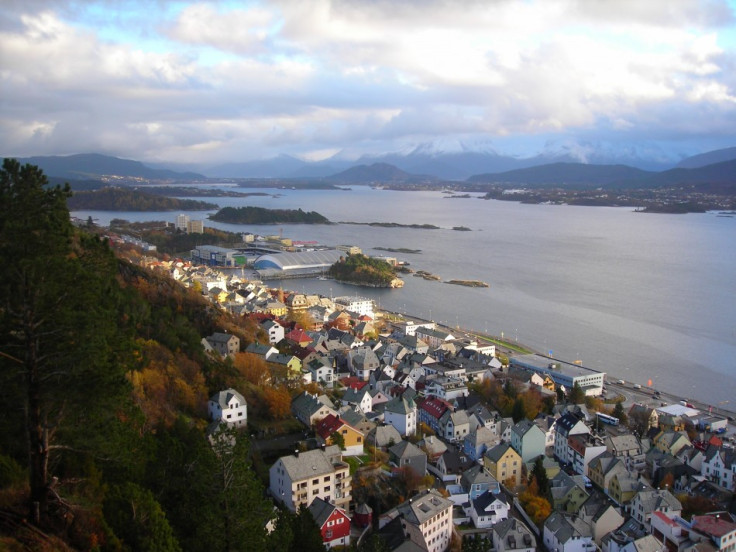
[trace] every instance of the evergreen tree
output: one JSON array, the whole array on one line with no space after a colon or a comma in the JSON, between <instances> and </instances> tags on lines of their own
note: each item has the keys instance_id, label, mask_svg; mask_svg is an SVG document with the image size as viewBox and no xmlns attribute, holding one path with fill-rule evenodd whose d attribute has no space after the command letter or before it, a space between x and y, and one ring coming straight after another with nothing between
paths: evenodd
<instances>
[{"instance_id":1,"label":"evergreen tree","mask_svg":"<svg viewBox=\"0 0 736 552\"><path fill-rule=\"evenodd\" d=\"M134 550L143 550L161 552L181 552L181 548L175 538L171 528L161 507L151 492L133 483L127 483L123 485L112 487L104 502L105 517L115 533L122 541Z\"/></svg>"},{"instance_id":2,"label":"evergreen tree","mask_svg":"<svg viewBox=\"0 0 736 552\"><path fill-rule=\"evenodd\" d=\"M324 552L325 549L320 531L311 513L308 508L301 507L293 520L292 530L293 536L290 552Z\"/></svg>"},{"instance_id":3,"label":"evergreen tree","mask_svg":"<svg viewBox=\"0 0 736 552\"><path fill-rule=\"evenodd\" d=\"M623 406L622 401L618 401L615 405L612 415L617 418L618 418L620 425L628 425L628 416L627 416Z\"/></svg>"},{"instance_id":4,"label":"evergreen tree","mask_svg":"<svg viewBox=\"0 0 736 552\"><path fill-rule=\"evenodd\" d=\"M530 478L536 480L539 495L550 502L552 501L551 490L548 476L543 464L543 457L541 456L536 459L531 473Z\"/></svg>"},{"instance_id":5,"label":"evergreen tree","mask_svg":"<svg viewBox=\"0 0 736 552\"><path fill-rule=\"evenodd\" d=\"M75 233L65 202L70 195L69 187L51 187L41 170L31 165L21 166L16 160L5 159L0 175L0 256L3 260L0 271L0 397L7 413L2 422L11 428L21 428L24 435L19 440L18 429L2 435L2 446L16 457L27 462L30 488L29 515L35 524L48 513L49 502L58 492L51 487L50 458L60 451L92 451L109 456L116 443L105 440L106 432L117 433L129 393L122 356L129 341L120 329L125 326L119 312L121 295L116 279L117 263L109 249L96 238Z\"/></svg>"},{"instance_id":6,"label":"evergreen tree","mask_svg":"<svg viewBox=\"0 0 736 552\"><path fill-rule=\"evenodd\" d=\"M568 397L568 402L571 404L580 404L584 403L585 399L585 394L580 385L576 382L573 387L570 391Z\"/></svg>"}]
</instances>

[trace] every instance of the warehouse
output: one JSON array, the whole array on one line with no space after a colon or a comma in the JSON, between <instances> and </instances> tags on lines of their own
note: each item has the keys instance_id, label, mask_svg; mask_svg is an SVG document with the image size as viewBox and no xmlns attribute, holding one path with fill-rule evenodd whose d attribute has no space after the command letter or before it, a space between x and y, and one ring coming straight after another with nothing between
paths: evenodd
<instances>
[{"instance_id":1,"label":"warehouse","mask_svg":"<svg viewBox=\"0 0 736 552\"><path fill-rule=\"evenodd\" d=\"M262 278L274 278L303 275L305 276L324 273L345 254L335 249L326 249L317 251L297 252L271 253L258 257L255 262L254 267Z\"/></svg>"},{"instance_id":2,"label":"warehouse","mask_svg":"<svg viewBox=\"0 0 736 552\"><path fill-rule=\"evenodd\" d=\"M516 356L510 359L511 365L527 369L543 375L548 375L558 385L564 386L566 390L570 390L576 383L580 386L587 396L598 396L602 394L605 373L591 370L556 359L534 354Z\"/></svg>"}]
</instances>

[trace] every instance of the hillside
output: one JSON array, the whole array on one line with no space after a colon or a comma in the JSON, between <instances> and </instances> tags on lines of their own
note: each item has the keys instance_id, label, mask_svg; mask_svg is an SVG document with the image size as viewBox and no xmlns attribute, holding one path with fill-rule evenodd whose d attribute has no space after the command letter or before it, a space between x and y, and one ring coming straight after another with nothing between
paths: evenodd
<instances>
[{"instance_id":1,"label":"hillside","mask_svg":"<svg viewBox=\"0 0 736 552\"><path fill-rule=\"evenodd\" d=\"M104 176L111 176L157 180L197 180L206 178L200 174L188 172L177 172L164 169L153 169L140 162L99 154L78 154L67 156L41 156L18 159L22 164L29 163L40 168L48 177L59 177L69 179L87 179Z\"/></svg>"},{"instance_id":2,"label":"hillside","mask_svg":"<svg viewBox=\"0 0 736 552\"><path fill-rule=\"evenodd\" d=\"M677 168L689 169L703 167L714 164L729 161L736 159L736 147L731 147L712 151L686 158L677 164Z\"/></svg>"},{"instance_id":3,"label":"hillside","mask_svg":"<svg viewBox=\"0 0 736 552\"><path fill-rule=\"evenodd\" d=\"M80 191L73 194L67 201L68 208L73 211L80 210L129 211L173 211L208 210L218 208L216 204L196 200L172 198L128 188L112 187L107 187L102 189L90 191Z\"/></svg>"},{"instance_id":4,"label":"hillside","mask_svg":"<svg viewBox=\"0 0 736 552\"><path fill-rule=\"evenodd\" d=\"M326 179L348 183L363 184L393 182L419 181L422 180L434 180L434 177L426 177L410 174L392 165L385 163L375 163L371 165L359 165L333 175Z\"/></svg>"},{"instance_id":5,"label":"hillside","mask_svg":"<svg viewBox=\"0 0 736 552\"><path fill-rule=\"evenodd\" d=\"M646 171L623 165L592 165L576 163L555 163L493 174L475 175L467 180L474 183L511 184L532 187L556 187L587 188L619 186L626 187L628 183L641 179L650 174Z\"/></svg>"},{"instance_id":6,"label":"hillside","mask_svg":"<svg viewBox=\"0 0 736 552\"><path fill-rule=\"evenodd\" d=\"M329 224L329 220L317 212L305 212L301 209L296 210L276 209L269 209L258 207L248 206L239 208L229 207L223 208L208 218L214 221L238 224Z\"/></svg>"}]
</instances>

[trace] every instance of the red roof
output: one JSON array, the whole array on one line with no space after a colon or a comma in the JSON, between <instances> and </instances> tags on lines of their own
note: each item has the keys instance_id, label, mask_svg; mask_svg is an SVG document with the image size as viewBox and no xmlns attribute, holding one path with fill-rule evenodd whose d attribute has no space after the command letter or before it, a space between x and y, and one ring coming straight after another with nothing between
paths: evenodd
<instances>
[{"instance_id":1,"label":"red roof","mask_svg":"<svg viewBox=\"0 0 736 552\"><path fill-rule=\"evenodd\" d=\"M286 334L286 339L287 339L293 342L300 343L308 343L312 341L312 338L308 335L307 335L305 331L300 329L296 329Z\"/></svg>"},{"instance_id":2,"label":"red roof","mask_svg":"<svg viewBox=\"0 0 736 552\"><path fill-rule=\"evenodd\" d=\"M438 398L431 397L419 403L418 408L425 411L434 418L438 419L449 409L451 409L450 405L444 401Z\"/></svg>"},{"instance_id":3,"label":"red roof","mask_svg":"<svg viewBox=\"0 0 736 552\"><path fill-rule=\"evenodd\" d=\"M711 515L704 515L700 516L693 516L692 520L694 529L705 534L718 538L722 537L725 535L736 531L736 524L724 519Z\"/></svg>"},{"instance_id":4,"label":"red roof","mask_svg":"<svg viewBox=\"0 0 736 552\"><path fill-rule=\"evenodd\" d=\"M329 414L316 426L315 431L322 439L327 440L332 433L339 430L342 426L347 425L346 422L333 414Z\"/></svg>"},{"instance_id":5,"label":"red roof","mask_svg":"<svg viewBox=\"0 0 736 552\"><path fill-rule=\"evenodd\" d=\"M352 376L339 380L345 386L353 389L358 391L364 388L369 382L361 380L354 376Z\"/></svg>"}]
</instances>

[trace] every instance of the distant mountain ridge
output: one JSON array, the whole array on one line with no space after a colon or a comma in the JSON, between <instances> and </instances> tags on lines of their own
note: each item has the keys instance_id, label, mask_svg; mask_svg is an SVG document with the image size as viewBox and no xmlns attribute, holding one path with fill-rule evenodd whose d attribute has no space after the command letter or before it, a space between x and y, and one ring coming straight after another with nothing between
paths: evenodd
<instances>
[{"instance_id":1,"label":"distant mountain ridge","mask_svg":"<svg viewBox=\"0 0 736 552\"><path fill-rule=\"evenodd\" d=\"M78 180L86 180L104 176L115 176L156 180L194 180L205 179L203 175L192 172L178 172L166 169L153 169L138 161L128 160L106 155L89 153L64 156L38 156L18 159L22 164L29 163L42 169L47 176Z\"/></svg>"},{"instance_id":2,"label":"distant mountain ridge","mask_svg":"<svg viewBox=\"0 0 736 552\"><path fill-rule=\"evenodd\" d=\"M387 183L396 182L425 181L438 180L434 177L412 174L406 172L393 165L386 163L375 163L371 165L359 165L333 175L327 177L328 180L341 182L361 184L367 184L381 182Z\"/></svg>"},{"instance_id":3,"label":"distant mountain ridge","mask_svg":"<svg viewBox=\"0 0 736 552\"><path fill-rule=\"evenodd\" d=\"M677 164L676 168L685 168L683 169L697 168L728 161L736 159L736 147L729 147L731 148L720 149L689 157L684 159Z\"/></svg>"}]
</instances>

